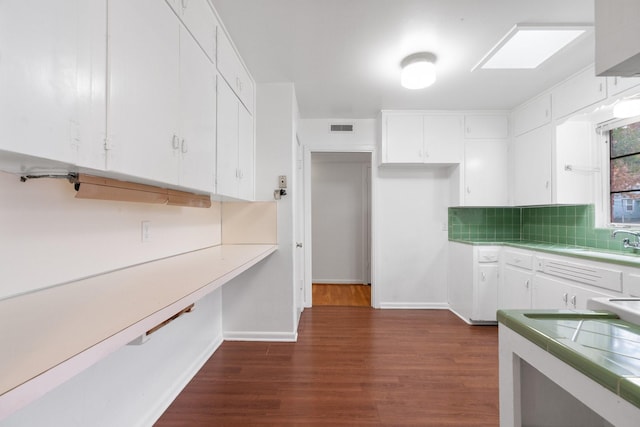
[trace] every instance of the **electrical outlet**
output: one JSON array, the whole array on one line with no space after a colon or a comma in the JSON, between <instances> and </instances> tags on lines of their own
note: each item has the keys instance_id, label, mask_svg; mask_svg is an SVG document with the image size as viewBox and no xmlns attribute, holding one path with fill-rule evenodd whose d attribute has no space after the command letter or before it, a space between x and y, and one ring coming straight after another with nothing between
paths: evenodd
<instances>
[{"instance_id":1,"label":"electrical outlet","mask_svg":"<svg viewBox=\"0 0 640 427\"><path fill-rule=\"evenodd\" d=\"M141 224L141 242L144 243L150 242L152 240L151 227L151 221L142 221Z\"/></svg>"},{"instance_id":2,"label":"electrical outlet","mask_svg":"<svg viewBox=\"0 0 640 427\"><path fill-rule=\"evenodd\" d=\"M279 188L283 189L287 188L287 178L285 175L281 175L280 177L279 175Z\"/></svg>"}]
</instances>

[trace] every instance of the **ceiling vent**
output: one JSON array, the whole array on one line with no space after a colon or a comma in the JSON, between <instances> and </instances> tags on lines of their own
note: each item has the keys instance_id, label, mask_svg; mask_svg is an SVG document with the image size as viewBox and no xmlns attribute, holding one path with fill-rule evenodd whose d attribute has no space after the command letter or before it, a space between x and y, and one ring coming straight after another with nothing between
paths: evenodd
<instances>
[{"instance_id":1,"label":"ceiling vent","mask_svg":"<svg viewBox=\"0 0 640 427\"><path fill-rule=\"evenodd\" d=\"M330 124L330 129L329 129L331 133L352 133L353 131L353 124Z\"/></svg>"}]
</instances>

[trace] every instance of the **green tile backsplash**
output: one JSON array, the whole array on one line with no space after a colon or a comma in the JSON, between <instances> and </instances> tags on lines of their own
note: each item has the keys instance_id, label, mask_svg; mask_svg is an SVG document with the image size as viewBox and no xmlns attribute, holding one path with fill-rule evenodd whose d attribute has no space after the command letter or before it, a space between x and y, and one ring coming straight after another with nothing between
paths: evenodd
<instances>
[{"instance_id":1,"label":"green tile backsplash","mask_svg":"<svg viewBox=\"0 0 640 427\"><path fill-rule=\"evenodd\" d=\"M566 206L523 207L505 207L475 208L453 207L448 209L448 235L450 239L459 240L492 241L520 241L579 246L608 250L624 251L620 240L611 239L611 230L594 228L595 220L595 209L593 205L578 205Z\"/></svg>"}]
</instances>

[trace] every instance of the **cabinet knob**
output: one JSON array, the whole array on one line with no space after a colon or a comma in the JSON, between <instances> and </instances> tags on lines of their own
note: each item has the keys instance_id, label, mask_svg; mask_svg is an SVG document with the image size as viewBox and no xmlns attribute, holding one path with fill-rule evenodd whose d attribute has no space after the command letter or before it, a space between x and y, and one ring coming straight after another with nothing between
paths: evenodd
<instances>
[{"instance_id":1,"label":"cabinet knob","mask_svg":"<svg viewBox=\"0 0 640 427\"><path fill-rule=\"evenodd\" d=\"M563 295L563 301L566 305L568 301L568 293L565 292Z\"/></svg>"},{"instance_id":2,"label":"cabinet knob","mask_svg":"<svg viewBox=\"0 0 640 427\"><path fill-rule=\"evenodd\" d=\"M486 280L486 276L485 272L482 272L481 275L481 280L484 282Z\"/></svg>"},{"instance_id":3,"label":"cabinet knob","mask_svg":"<svg viewBox=\"0 0 640 427\"><path fill-rule=\"evenodd\" d=\"M549 189L550 182L547 180L545 183L545 189Z\"/></svg>"},{"instance_id":4,"label":"cabinet knob","mask_svg":"<svg viewBox=\"0 0 640 427\"><path fill-rule=\"evenodd\" d=\"M529 289L530 282L528 278L525 282L525 288L528 289Z\"/></svg>"},{"instance_id":5,"label":"cabinet knob","mask_svg":"<svg viewBox=\"0 0 640 427\"><path fill-rule=\"evenodd\" d=\"M172 147L175 151L176 150L180 148L180 142L178 137L175 133L172 138Z\"/></svg>"},{"instance_id":6,"label":"cabinet knob","mask_svg":"<svg viewBox=\"0 0 640 427\"><path fill-rule=\"evenodd\" d=\"M466 189L467 193L470 194L471 194L471 190L469 186L467 186Z\"/></svg>"},{"instance_id":7,"label":"cabinet knob","mask_svg":"<svg viewBox=\"0 0 640 427\"><path fill-rule=\"evenodd\" d=\"M189 1L190 0L181 0L183 10L186 9L187 9Z\"/></svg>"},{"instance_id":8,"label":"cabinet knob","mask_svg":"<svg viewBox=\"0 0 640 427\"><path fill-rule=\"evenodd\" d=\"M181 142L181 151L184 155L185 154L188 152L188 146L186 140L183 138Z\"/></svg>"},{"instance_id":9,"label":"cabinet knob","mask_svg":"<svg viewBox=\"0 0 640 427\"><path fill-rule=\"evenodd\" d=\"M577 303L576 295L572 295L570 300L571 304L575 309L576 307L576 301Z\"/></svg>"}]
</instances>

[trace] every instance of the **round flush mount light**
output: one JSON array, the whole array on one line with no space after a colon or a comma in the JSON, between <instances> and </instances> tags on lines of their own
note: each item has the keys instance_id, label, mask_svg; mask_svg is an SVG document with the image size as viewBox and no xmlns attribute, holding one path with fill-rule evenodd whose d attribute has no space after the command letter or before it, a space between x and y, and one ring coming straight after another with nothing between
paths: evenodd
<instances>
[{"instance_id":1,"label":"round flush mount light","mask_svg":"<svg viewBox=\"0 0 640 427\"><path fill-rule=\"evenodd\" d=\"M421 89L429 86L435 82L436 78L436 70L435 66L436 58L434 54L427 52L419 52L406 57L401 61L401 85L408 89Z\"/></svg>"}]
</instances>

